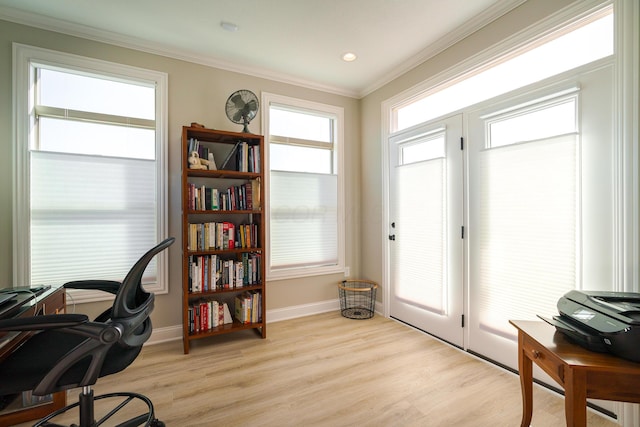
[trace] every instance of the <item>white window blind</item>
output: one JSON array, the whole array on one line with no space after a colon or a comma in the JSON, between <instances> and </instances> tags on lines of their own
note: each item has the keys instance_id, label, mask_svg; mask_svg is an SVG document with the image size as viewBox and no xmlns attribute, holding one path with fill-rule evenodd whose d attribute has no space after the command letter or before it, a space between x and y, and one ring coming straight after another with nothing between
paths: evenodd
<instances>
[{"instance_id":1,"label":"white window blind","mask_svg":"<svg viewBox=\"0 0 640 427\"><path fill-rule=\"evenodd\" d=\"M398 240L403 242L396 258L399 276L396 281L396 297L402 300L439 314L444 314L447 305L444 292L446 280L446 205L446 169L444 157L422 162L399 166L397 171L398 187L398 225L395 231Z\"/></svg>"},{"instance_id":2,"label":"white window blind","mask_svg":"<svg viewBox=\"0 0 640 427\"><path fill-rule=\"evenodd\" d=\"M535 319L537 314L553 316L557 300L566 292L575 288L577 283L579 235L577 230L578 210L578 135L572 134L484 150L480 155L482 181L479 212L481 226L479 230L481 274L474 285L478 287L481 328L503 335L513 336L513 328L508 324L508 319Z\"/></svg>"},{"instance_id":3,"label":"white window blind","mask_svg":"<svg viewBox=\"0 0 640 427\"><path fill-rule=\"evenodd\" d=\"M35 151L31 151L31 283L62 283L72 280L91 279L122 280L136 259L156 244L156 168L155 161ZM156 282L156 259L146 269L145 282Z\"/></svg>"},{"instance_id":4,"label":"white window blind","mask_svg":"<svg viewBox=\"0 0 640 427\"><path fill-rule=\"evenodd\" d=\"M329 174L271 171L270 180L271 193L270 204L270 236L271 268L275 270L282 269L336 265L338 261L338 183L336 175Z\"/></svg>"}]
</instances>

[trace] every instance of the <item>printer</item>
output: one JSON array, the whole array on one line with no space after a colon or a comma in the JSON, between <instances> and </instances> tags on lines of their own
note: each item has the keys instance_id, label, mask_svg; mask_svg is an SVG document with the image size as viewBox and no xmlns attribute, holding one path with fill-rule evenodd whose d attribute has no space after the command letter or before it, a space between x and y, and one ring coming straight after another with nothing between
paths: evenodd
<instances>
[{"instance_id":1,"label":"printer","mask_svg":"<svg viewBox=\"0 0 640 427\"><path fill-rule=\"evenodd\" d=\"M598 352L607 352L631 361L640 362L640 293L597 291L585 291L571 290L558 300L557 305L559 314L550 319L542 318L573 341L590 350Z\"/></svg>"}]
</instances>

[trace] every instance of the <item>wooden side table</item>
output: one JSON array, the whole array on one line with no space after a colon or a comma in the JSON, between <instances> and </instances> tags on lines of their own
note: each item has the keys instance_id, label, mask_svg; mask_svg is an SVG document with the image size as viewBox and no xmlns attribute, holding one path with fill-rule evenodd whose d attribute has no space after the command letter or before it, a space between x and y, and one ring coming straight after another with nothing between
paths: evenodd
<instances>
[{"instance_id":1,"label":"wooden side table","mask_svg":"<svg viewBox=\"0 0 640 427\"><path fill-rule=\"evenodd\" d=\"M17 408L0 411L0 426L12 425L44 417L54 411L66 405L66 392L62 391L53 394L52 400L30 406L26 406L22 408ZM55 314L65 312L65 290L61 287L53 287L44 292L35 299L31 300L22 307L15 317L27 317L45 314ZM32 332L13 333L11 337L2 336L0 340L0 361L13 351L30 336Z\"/></svg>"},{"instance_id":2,"label":"wooden side table","mask_svg":"<svg viewBox=\"0 0 640 427\"><path fill-rule=\"evenodd\" d=\"M532 403L533 361L565 389L565 414L567 427L579 427L586 426L586 398L640 403L640 364L607 354L590 351L570 341L552 326L544 322L511 320L510 322L518 331L518 360L523 402L523 411L521 427L529 427L532 417L533 401Z\"/></svg>"}]
</instances>

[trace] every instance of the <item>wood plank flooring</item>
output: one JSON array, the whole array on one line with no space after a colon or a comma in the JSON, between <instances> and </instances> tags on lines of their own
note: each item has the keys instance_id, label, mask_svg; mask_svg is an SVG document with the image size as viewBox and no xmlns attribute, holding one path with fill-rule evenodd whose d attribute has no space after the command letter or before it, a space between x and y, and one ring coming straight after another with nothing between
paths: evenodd
<instances>
[{"instance_id":1,"label":"wood plank flooring","mask_svg":"<svg viewBox=\"0 0 640 427\"><path fill-rule=\"evenodd\" d=\"M509 427L520 426L521 398L519 380L516 375L481 360L400 323L378 316L365 320L346 319L337 312L323 314L269 324L267 339L260 339L254 330L193 342L190 355L182 354L182 343L177 341L145 347L136 361L125 371L99 380L95 388L96 394L117 391L133 391L147 395L154 403L158 417L169 426L402 426ZM563 397L536 386L534 390L534 411L532 425L536 427L565 426ZM612 427L618 424L591 412L587 424L592 427ZM77 390L72 390L69 397L70 401L77 400Z\"/></svg>"}]
</instances>

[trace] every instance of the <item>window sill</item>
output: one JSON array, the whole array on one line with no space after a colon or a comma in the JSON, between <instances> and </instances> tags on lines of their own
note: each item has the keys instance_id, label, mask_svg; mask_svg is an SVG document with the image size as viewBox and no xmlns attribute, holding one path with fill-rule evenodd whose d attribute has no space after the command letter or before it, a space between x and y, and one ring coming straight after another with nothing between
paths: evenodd
<instances>
[{"instance_id":1,"label":"window sill","mask_svg":"<svg viewBox=\"0 0 640 427\"><path fill-rule=\"evenodd\" d=\"M294 268L285 270L273 271L267 271L267 280L272 281L292 279L323 275L340 274L344 274L346 269L342 266L331 266L329 267L320 267L298 268Z\"/></svg>"}]
</instances>

